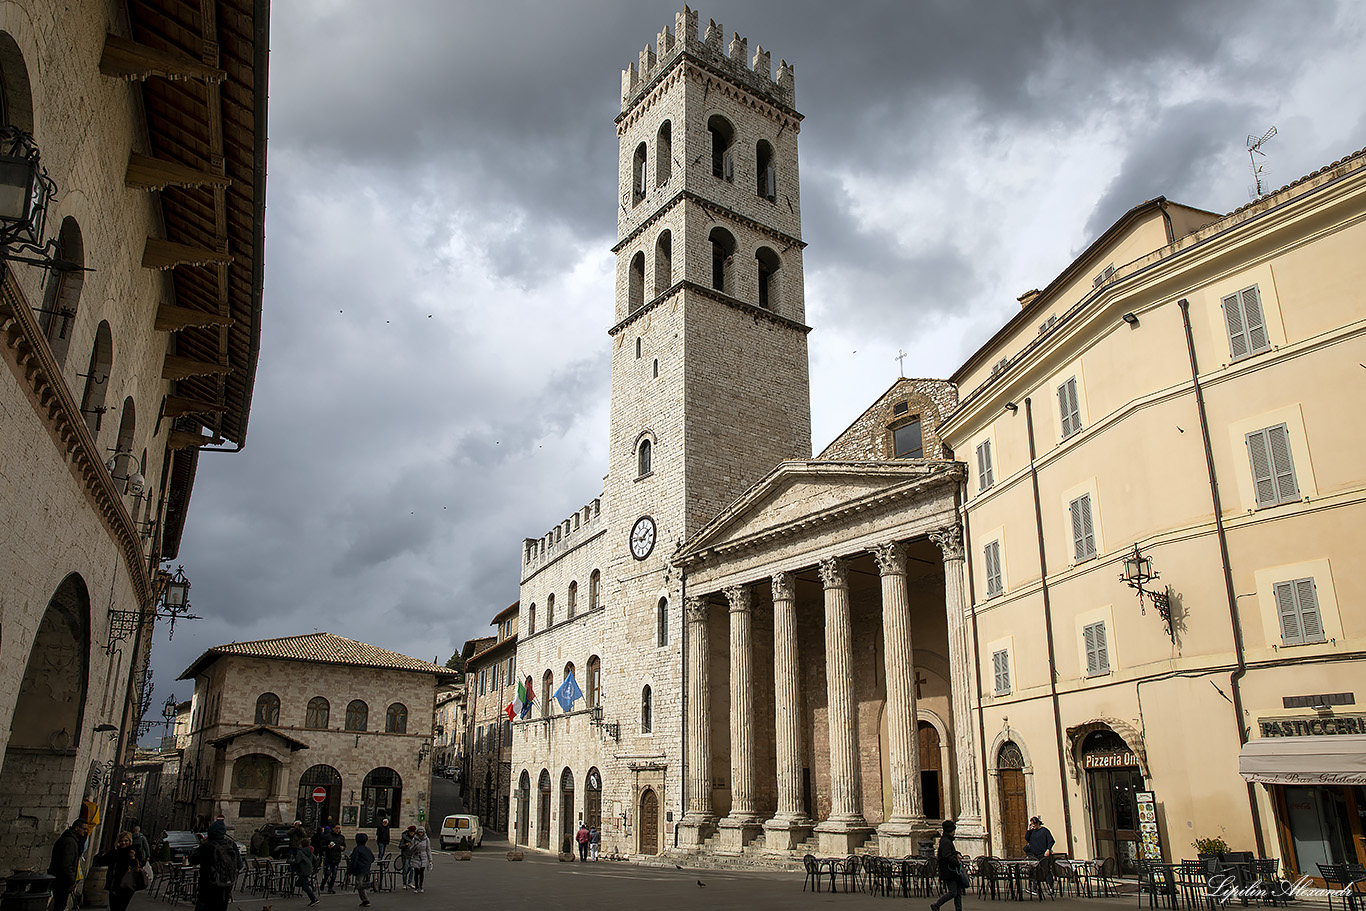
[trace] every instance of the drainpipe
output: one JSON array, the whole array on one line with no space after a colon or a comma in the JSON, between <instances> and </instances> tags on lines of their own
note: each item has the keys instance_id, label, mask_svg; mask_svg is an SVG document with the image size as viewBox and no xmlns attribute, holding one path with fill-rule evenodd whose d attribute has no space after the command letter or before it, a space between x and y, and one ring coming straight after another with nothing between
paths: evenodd
<instances>
[{"instance_id":1,"label":"drainpipe","mask_svg":"<svg viewBox=\"0 0 1366 911\"><path fill-rule=\"evenodd\" d=\"M978 620L975 608L975 590L971 559L971 542L968 512L963 501L964 487L959 487L955 492L955 509L961 516L968 591L968 602L971 608L971 622L973 646L973 668L976 691L976 709L982 770L980 778L982 799L981 804L985 831L990 845L991 827L990 796L989 791L990 779L982 700L981 650L978 635ZM966 477L963 486L967 484Z\"/></svg>"},{"instance_id":2,"label":"drainpipe","mask_svg":"<svg viewBox=\"0 0 1366 911\"><path fill-rule=\"evenodd\" d=\"M1191 368L1191 375L1200 424L1223 572L1237 667L1230 675L1231 700L1241 749L1248 741L1241 698L1240 681L1247 672L1240 619L1237 606L1225 527L1222 518L1222 508L1206 413L1189 315L1188 299L1183 298L1177 302L1181 312ZM1265 856L1265 846L1254 784L1249 781L1246 785L1258 856Z\"/></svg>"},{"instance_id":3,"label":"drainpipe","mask_svg":"<svg viewBox=\"0 0 1366 911\"><path fill-rule=\"evenodd\" d=\"M679 745L681 749L679 759L680 778L679 787L680 801L677 818L674 825L674 849L678 849L678 834L679 826L687 811L688 801L688 738L687 721L688 713L689 669L687 661L688 649L688 623L686 609L686 568L680 565L680 595L678 609L675 613L683 621L680 625L680 680L682 689L679 703L681 708Z\"/></svg>"},{"instance_id":4,"label":"drainpipe","mask_svg":"<svg viewBox=\"0 0 1366 911\"><path fill-rule=\"evenodd\" d=\"M1055 739L1058 757L1058 766L1066 841L1070 853L1075 851L1068 795L1069 789L1066 771L1064 737L1056 681L1057 677L1055 650L1044 536L1043 535L1034 428L1032 417L1032 398L1026 397L1024 401L1026 418L1031 480L1033 495L1039 559L1041 591L1044 615L1048 654L1049 688L1055 725Z\"/></svg>"}]
</instances>

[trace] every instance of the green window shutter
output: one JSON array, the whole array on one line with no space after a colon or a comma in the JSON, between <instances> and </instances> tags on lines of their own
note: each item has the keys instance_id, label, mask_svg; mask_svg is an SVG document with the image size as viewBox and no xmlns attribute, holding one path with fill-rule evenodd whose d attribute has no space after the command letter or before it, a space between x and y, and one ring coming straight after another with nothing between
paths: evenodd
<instances>
[{"instance_id":1,"label":"green window shutter","mask_svg":"<svg viewBox=\"0 0 1366 911\"><path fill-rule=\"evenodd\" d=\"M1304 641L1298 612L1296 608L1296 599L1295 584L1291 582L1275 583L1274 592L1279 619L1283 644L1298 644Z\"/></svg>"},{"instance_id":2,"label":"green window shutter","mask_svg":"<svg viewBox=\"0 0 1366 911\"><path fill-rule=\"evenodd\" d=\"M1254 285L1241 292L1241 300L1248 347L1248 353L1255 353L1270 347L1260 297L1258 286Z\"/></svg>"},{"instance_id":3,"label":"green window shutter","mask_svg":"<svg viewBox=\"0 0 1366 911\"><path fill-rule=\"evenodd\" d=\"M1249 348L1245 322L1238 294L1233 294L1222 298L1222 302L1231 355L1234 360L1240 359L1249 353Z\"/></svg>"},{"instance_id":4,"label":"green window shutter","mask_svg":"<svg viewBox=\"0 0 1366 911\"><path fill-rule=\"evenodd\" d=\"M1322 642L1325 638L1320 611L1317 601L1315 584L1312 578L1297 580L1294 584L1296 599L1298 605L1303 642Z\"/></svg>"}]
</instances>

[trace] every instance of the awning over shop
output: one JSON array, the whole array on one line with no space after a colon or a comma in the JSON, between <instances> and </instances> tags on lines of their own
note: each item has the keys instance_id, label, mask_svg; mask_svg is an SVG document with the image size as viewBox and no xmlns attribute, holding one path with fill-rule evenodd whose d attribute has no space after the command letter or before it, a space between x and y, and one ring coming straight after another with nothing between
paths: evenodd
<instances>
[{"instance_id":1,"label":"awning over shop","mask_svg":"<svg viewBox=\"0 0 1366 911\"><path fill-rule=\"evenodd\" d=\"M1251 740L1242 749L1239 759L1239 771L1246 781L1270 784L1366 785L1366 735L1337 735L1327 736L1263 737Z\"/></svg>"}]
</instances>

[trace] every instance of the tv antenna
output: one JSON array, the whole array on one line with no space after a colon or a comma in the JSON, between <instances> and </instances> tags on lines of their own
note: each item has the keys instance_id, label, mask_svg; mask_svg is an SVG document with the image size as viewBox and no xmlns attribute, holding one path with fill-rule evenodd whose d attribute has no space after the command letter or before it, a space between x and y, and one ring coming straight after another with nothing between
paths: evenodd
<instances>
[{"instance_id":1,"label":"tv antenna","mask_svg":"<svg viewBox=\"0 0 1366 911\"><path fill-rule=\"evenodd\" d=\"M1251 172L1255 183L1249 187L1250 197L1254 200L1259 199L1266 194L1266 164L1258 164L1256 156L1266 157L1261 147L1278 133L1274 124L1260 137L1249 135L1246 142L1246 147L1249 155Z\"/></svg>"}]
</instances>

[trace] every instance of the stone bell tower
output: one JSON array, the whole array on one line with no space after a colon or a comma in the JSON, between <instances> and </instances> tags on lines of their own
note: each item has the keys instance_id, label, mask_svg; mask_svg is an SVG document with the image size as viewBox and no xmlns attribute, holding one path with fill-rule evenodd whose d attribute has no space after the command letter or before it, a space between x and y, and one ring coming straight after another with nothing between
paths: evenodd
<instances>
[{"instance_id":1,"label":"stone bell tower","mask_svg":"<svg viewBox=\"0 0 1366 911\"><path fill-rule=\"evenodd\" d=\"M735 34L727 41L714 21L699 40L697 13L684 6L671 33L667 26L623 73L621 114L616 118L619 147L617 274L612 353L609 469L604 490L608 511L608 606L621 637L610 646L616 657L604 656L604 669L619 669L625 679L604 684L610 699L653 700L651 730L631 722L619 748L637 755L666 753L658 784L673 807L681 797L682 593L668 562L675 549L781 461L812 457L797 147L802 116L794 109L794 70L783 60L774 73L768 52ZM654 680L650 696L640 690L642 680Z\"/></svg>"}]
</instances>

